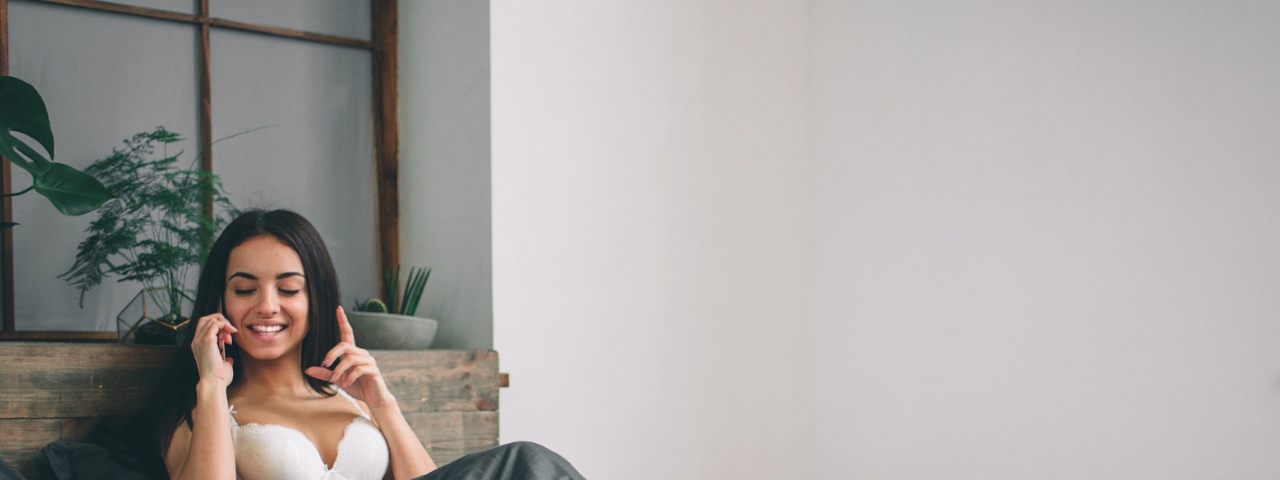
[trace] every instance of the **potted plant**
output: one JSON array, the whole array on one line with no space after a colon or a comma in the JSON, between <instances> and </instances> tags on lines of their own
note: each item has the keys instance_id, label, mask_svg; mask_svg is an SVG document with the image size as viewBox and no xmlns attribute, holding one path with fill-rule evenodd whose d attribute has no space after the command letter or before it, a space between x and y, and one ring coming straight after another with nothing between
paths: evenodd
<instances>
[{"instance_id":1,"label":"potted plant","mask_svg":"<svg viewBox=\"0 0 1280 480\"><path fill-rule=\"evenodd\" d=\"M346 314L361 348L387 350L427 350L433 341L438 325L436 320L415 316L430 275L431 269L410 268L402 295L400 292L400 267L384 272L384 290L389 296L387 303L375 298L362 302L356 301L355 311Z\"/></svg>"},{"instance_id":2,"label":"potted plant","mask_svg":"<svg viewBox=\"0 0 1280 480\"><path fill-rule=\"evenodd\" d=\"M175 165L181 152L168 156L165 147L184 138L159 126L155 131L141 133L125 141L125 147L87 167L85 172L101 180L116 197L105 204L87 230L89 236L79 246L73 265L60 277L81 290L81 306L84 293L101 283L107 276L114 275L121 281L140 281L145 287L116 319L121 343L133 337L137 343L176 344L181 338L179 329L189 322L191 296L185 284L191 268L203 264L216 232L238 213L227 198L216 175L192 168L180 169ZM212 219L205 216L205 201L215 207ZM157 145L163 148L161 158L154 158Z\"/></svg>"}]
</instances>

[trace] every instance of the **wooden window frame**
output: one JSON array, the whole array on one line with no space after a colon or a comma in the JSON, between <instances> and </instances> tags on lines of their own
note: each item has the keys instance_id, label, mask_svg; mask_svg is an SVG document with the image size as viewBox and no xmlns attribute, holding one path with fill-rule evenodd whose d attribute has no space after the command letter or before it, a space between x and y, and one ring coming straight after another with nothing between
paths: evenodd
<instances>
[{"instance_id":1,"label":"wooden window frame","mask_svg":"<svg viewBox=\"0 0 1280 480\"><path fill-rule=\"evenodd\" d=\"M220 28L368 50L372 53L372 92L374 132L374 154L377 201L378 256L382 271L399 264L398 130L397 49L398 39L397 0L371 0L371 41L216 18L209 16L209 0L198 0L198 12L190 14L91 0L26 0L37 2L199 26L199 113L202 171L213 172L210 54L210 30ZM3 288L0 293L3 297L3 329L0 333L0 340L116 341L116 332L61 332L17 331L14 305L13 236L11 228L0 233L0 253L3 257ZM8 0L0 0L0 75L9 75L8 15ZM5 194L12 193L10 161L0 159L0 191ZM12 196L0 199L0 220L12 220ZM212 204L205 200L205 215L212 216Z\"/></svg>"}]
</instances>

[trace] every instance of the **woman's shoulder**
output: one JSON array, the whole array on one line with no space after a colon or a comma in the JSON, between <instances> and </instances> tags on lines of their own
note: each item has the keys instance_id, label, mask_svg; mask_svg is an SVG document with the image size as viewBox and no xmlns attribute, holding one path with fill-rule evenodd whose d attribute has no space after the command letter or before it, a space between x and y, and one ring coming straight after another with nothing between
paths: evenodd
<instances>
[{"instance_id":1,"label":"woman's shoulder","mask_svg":"<svg viewBox=\"0 0 1280 480\"><path fill-rule=\"evenodd\" d=\"M343 390L335 386L334 389L337 393L337 396L343 397L348 402L358 409L360 415L372 420L372 412L369 406L363 401L355 398Z\"/></svg>"},{"instance_id":2,"label":"woman's shoulder","mask_svg":"<svg viewBox=\"0 0 1280 480\"><path fill-rule=\"evenodd\" d=\"M240 426L252 423L265 424L299 425L307 423L311 419L317 419L354 414L364 415L366 410L359 412L353 412L353 399L340 393L329 396L320 396L296 398L263 397L248 395L236 395L228 397L234 419Z\"/></svg>"}]
</instances>

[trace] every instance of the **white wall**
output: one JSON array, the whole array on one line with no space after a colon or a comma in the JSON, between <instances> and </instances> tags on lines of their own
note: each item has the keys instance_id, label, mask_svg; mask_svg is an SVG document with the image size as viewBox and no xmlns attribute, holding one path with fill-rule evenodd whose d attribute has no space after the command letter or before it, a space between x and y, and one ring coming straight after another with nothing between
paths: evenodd
<instances>
[{"instance_id":1,"label":"white wall","mask_svg":"<svg viewBox=\"0 0 1280 480\"><path fill-rule=\"evenodd\" d=\"M480 349L493 347L493 305L491 244L489 22L488 1L467 0L399 1L400 158L401 260L404 275L412 265L433 268L418 314L440 321L433 348Z\"/></svg>"},{"instance_id":2,"label":"white wall","mask_svg":"<svg viewBox=\"0 0 1280 480\"><path fill-rule=\"evenodd\" d=\"M814 0L808 3L631 2L624 4L494 2L492 10L495 345L514 384L503 392L503 441L536 440L564 453L590 478L1022 479L1027 478L1275 478L1280 464L1280 322L1275 321L1280 283L1280 226L1272 218L1280 207L1280 62L1280 6L1260 1L1092 1L1033 6L1024 2L883 2Z\"/></svg>"},{"instance_id":3,"label":"white wall","mask_svg":"<svg viewBox=\"0 0 1280 480\"><path fill-rule=\"evenodd\" d=\"M495 344L512 384L502 392L502 441L534 440L563 453L590 479L809 478L807 304L806 21L804 4L776 1L529 2L501 0L491 3L493 77L493 225Z\"/></svg>"},{"instance_id":4,"label":"white wall","mask_svg":"<svg viewBox=\"0 0 1280 480\"><path fill-rule=\"evenodd\" d=\"M1280 4L1264 1L1116 1L1035 2L934 0L921 2L811 1L814 349L815 381L813 388L815 479L923 479L1259 479L1280 477L1280 222L1280 32Z\"/></svg>"}]
</instances>

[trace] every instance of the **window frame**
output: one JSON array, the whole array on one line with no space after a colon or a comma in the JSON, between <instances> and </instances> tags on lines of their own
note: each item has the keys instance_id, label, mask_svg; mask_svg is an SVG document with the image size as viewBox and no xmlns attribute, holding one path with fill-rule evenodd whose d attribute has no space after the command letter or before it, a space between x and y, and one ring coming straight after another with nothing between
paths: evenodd
<instances>
[{"instance_id":1,"label":"window frame","mask_svg":"<svg viewBox=\"0 0 1280 480\"><path fill-rule=\"evenodd\" d=\"M399 264L398 128L397 51L398 41L397 0L370 0L371 40L366 40L211 17L209 13L209 0L197 0L197 13L191 14L91 0L24 0L160 21L190 24L199 28L197 59L200 91L198 101L201 159L201 170L213 172L210 46L211 29L225 29L366 50L372 53L372 89L377 218L378 257L381 269L385 271ZM0 232L0 275L4 279L0 295L3 299L1 340L117 341L116 332L34 331L16 331L15 305L13 233L11 229ZM0 0L0 75L9 75L8 0ZM0 159L0 193L12 193L10 161ZM12 221L12 197L3 197L0 201L0 220ZM212 204L205 201L205 216L212 217Z\"/></svg>"}]
</instances>

